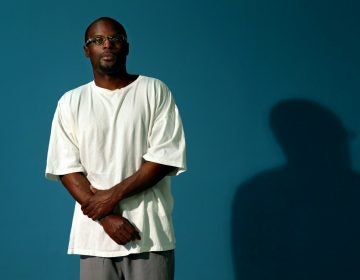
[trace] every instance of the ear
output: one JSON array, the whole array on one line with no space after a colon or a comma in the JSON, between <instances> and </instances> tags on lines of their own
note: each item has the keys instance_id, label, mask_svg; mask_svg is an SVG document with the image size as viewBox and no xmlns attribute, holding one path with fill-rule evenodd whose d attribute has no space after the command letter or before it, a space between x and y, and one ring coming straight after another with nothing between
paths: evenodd
<instances>
[{"instance_id":1,"label":"ear","mask_svg":"<svg viewBox=\"0 0 360 280\"><path fill-rule=\"evenodd\" d=\"M125 55L127 56L129 53L129 44L127 41L124 47L125 47Z\"/></svg>"},{"instance_id":2,"label":"ear","mask_svg":"<svg viewBox=\"0 0 360 280\"><path fill-rule=\"evenodd\" d=\"M84 48L83 46L85 56L88 57L90 56L89 52L89 48L88 47L84 45Z\"/></svg>"}]
</instances>

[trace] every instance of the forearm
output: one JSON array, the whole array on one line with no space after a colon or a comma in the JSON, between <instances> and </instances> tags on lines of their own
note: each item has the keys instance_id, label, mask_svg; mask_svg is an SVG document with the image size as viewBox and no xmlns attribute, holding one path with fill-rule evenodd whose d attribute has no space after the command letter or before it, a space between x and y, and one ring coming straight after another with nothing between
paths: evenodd
<instances>
[{"instance_id":1,"label":"forearm","mask_svg":"<svg viewBox=\"0 0 360 280\"><path fill-rule=\"evenodd\" d=\"M60 179L62 183L75 200L81 205L89 199L93 194L91 191L90 187L90 183L87 179L83 173L71 173L64 175L60 176Z\"/></svg>"},{"instance_id":2,"label":"forearm","mask_svg":"<svg viewBox=\"0 0 360 280\"><path fill-rule=\"evenodd\" d=\"M85 200L81 200L84 194L87 195L85 184L79 183L75 184L82 186L74 189L81 189L80 194L80 201L85 202L81 204L83 213L93 220L98 220L111 213L116 205L124 199L143 191L153 186L157 183L173 170L174 170L174 167L164 165L152 162L144 162L141 166L135 173L111 188L106 190L98 190L94 188L91 188L90 193L91 197ZM73 196L76 198L76 193L73 192Z\"/></svg>"},{"instance_id":3,"label":"forearm","mask_svg":"<svg viewBox=\"0 0 360 280\"><path fill-rule=\"evenodd\" d=\"M146 161L141 166L135 173L118 184L114 186L115 194L117 200L120 201L123 199L143 191L153 186L157 183L172 171L176 168L174 167L160 164L152 162Z\"/></svg>"},{"instance_id":4,"label":"forearm","mask_svg":"<svg viewBox=\"0 0 360 280\"><path fill-rule=\"evenodd\" d=\"M139 234L135 227L127 220L120 215L110 214L100 219L99 222L102 226L105 232L116 242L121 245L124 245L129 242L141 239ZM59 177L62 183L73 197L76 201L82 205L87 201L94 195L90 188L90 183L87 179L83 173L71 173Z\"/></svg>"}]
</instances>

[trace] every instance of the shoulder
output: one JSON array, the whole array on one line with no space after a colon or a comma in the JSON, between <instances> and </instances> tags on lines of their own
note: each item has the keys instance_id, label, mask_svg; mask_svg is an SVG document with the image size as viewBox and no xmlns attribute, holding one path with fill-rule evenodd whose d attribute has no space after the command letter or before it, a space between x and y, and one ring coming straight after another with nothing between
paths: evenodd
<instances>
[{"instance_id":1,"label":"shoulder","mask_svg":"<svg viewBox=\"0 0 360 280\"><path fill-rule=\"evenodd\" d=\"M152 77L141 75L140 75L138 79L139 79L139 83L142 84L146 85L149 87L153 87L154 89L170 91L168 87L162 80Z\"/></svg>"},{"instance_id":2,"label":"shoulder","mask_svg":"<svg viewBox=\"0 0 360 280\"><path fill-rule=\"evenodd\" d=\"M59 106L70 106L75 104L79 102L82 96L83 96L90 91L91 86L92 82L89 82L89 83L79 86L64 93L60 98L58 102Z\"/></svg>"},{"instance_id":3,"label":"shoulder","mask_svg":"<svg viewBox=\"0 0 360 280\"><path fill-rule=\"evenodd\" d=\"M165 101L165 100L169 100L173 99L171 91L167 85L161 80L156 78L140 75L138 79L140 80L138 81L140 86L146 93L147 98L155 100L156 103L161 103Z\"/></svg>"}]
</instances>

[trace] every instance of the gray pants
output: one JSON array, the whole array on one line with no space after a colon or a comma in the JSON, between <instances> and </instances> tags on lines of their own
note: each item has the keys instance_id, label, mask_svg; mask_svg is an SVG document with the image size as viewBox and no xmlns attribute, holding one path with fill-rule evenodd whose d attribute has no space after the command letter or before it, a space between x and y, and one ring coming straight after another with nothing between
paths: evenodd
<instances>
[{"instance_id":1,"label":"gray pants","mask_svg":"<svg viewBox=\"0 0 360 280\"><path fill-rule=\"evenodd\" d=\"M83 280L156 280L174 280L174 250L168 251L134 254L123 257L107 258L88 256L80 256L80 279Z\"/></svg>"}]
</instances>

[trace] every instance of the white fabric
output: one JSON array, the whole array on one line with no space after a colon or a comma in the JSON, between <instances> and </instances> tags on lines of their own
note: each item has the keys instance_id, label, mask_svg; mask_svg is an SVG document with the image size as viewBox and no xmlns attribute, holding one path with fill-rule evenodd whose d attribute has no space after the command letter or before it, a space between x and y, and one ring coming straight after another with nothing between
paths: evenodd
<instances>
[{"instance_id":1,"label":"white fabric","mask_svg":"<svg viewBox=\"0 0 360 280\"><path fill-rule=\"evenodd\" d=\"M105 189L110 188L135 172L144 160L177 167L175 175L185 171L186 167L184 134L180 117L170 91L165 84L156 79L143 76L139 76L136 80L126 87L113 91L98 87L93 81L64 94L59 101L53 120L49 146L46 170L46 177L50 179L58 179L58 175L62 175L75 172L83 172L93 186L99 189ZM141 234L141 240L122 246L117 244L105 233L100 225L82 214L80 205L76 202L70 237L68 253L104 257L124 256L129 254L152 251L160 251L174 249L175 241L171 217L173 202L170 187L170 177L165 177L161 182L149 189L122 201L118 206L118 212L134 224Z\"/></svg>"}]
</instances>

